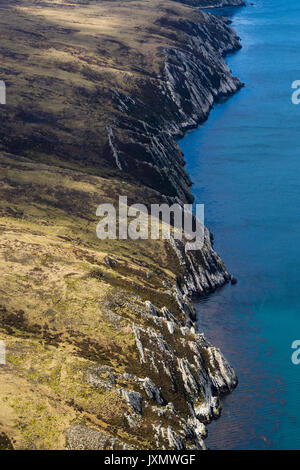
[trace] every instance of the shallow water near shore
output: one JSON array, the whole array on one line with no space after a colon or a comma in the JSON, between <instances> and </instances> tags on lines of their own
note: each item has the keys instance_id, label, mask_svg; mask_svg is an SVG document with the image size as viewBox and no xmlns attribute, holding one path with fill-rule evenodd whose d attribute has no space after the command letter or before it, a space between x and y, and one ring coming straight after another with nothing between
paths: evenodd
<instances>
[{"instance_id":1,"label":"shallow water near shore","mask_svg":"<svg viewBox=\"0 0 300 470\"><path fill-rule=\"evenodd\" d=\"M187 162L187 170L194 182L193 193L198 203L205 203L205 222L215 235L215 247L231 272L240 280L236 286L227 286L197 303L198 325L215 345L219 346L235 368L240 382L236 390L225 398L221 419L209 425L208 446L213 449L300 449L300 366L291 364L292 342L300 337L300 193L299 184L300 162L300 107L291 103L291 85L294 80L300 80L300 4L295 0L258 0L248 7L227 10L233 22L233 26L242 40L243 49L227 58L227 62L237 76L246 83L246 87L227 101L216 106L206 123L179 141Z\"/></svg>"}]
</instances>

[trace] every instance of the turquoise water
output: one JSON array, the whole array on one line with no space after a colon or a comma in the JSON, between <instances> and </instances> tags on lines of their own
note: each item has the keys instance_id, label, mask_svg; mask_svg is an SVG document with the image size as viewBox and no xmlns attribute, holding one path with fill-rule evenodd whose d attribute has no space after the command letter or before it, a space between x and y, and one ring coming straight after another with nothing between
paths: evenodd
<instances>
[{"instance_id":1,"label":"turquoise water","mask_svg":"<svg viewBox=\"0 0 300 470\"><path fill-rule=\"evenodd\" d=\"M227 286L197 304L199 326L216 345L220 346L237 371L240 383L235 392L226 398L221 419L209 425L208 446L214 449L300 449L300 367L291 363L291 343L300 337L300 191L299 185L300 163L300 107L291 103L291 85L294 80L300 80L300 3L296 0L257 0L254 5L235 10L232 17L233 25L242 40L243 49L227 58L228 64L246 85L238 94L215 107L206 123L180 141L187 163L187 169L195 183L193 189L197 202L204 203L206 223L215 235L215 246L230 270L240 280L236 286Z\"/></svg>"}]
</instances>

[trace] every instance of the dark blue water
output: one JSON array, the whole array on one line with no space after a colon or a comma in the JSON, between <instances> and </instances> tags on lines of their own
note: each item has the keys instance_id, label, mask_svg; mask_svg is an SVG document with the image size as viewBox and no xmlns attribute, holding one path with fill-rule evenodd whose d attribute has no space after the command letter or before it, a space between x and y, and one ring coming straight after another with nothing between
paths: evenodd
<instances>
[{"instance_id":1,"label":"dark blue water","mask_svg":"<svg viewBox=\"0 0 300 470\"><path fill-rule=\"evenodd\" d=\"M291 343L300 337L300 106L291 104L291 83L300 78L300 3L296 0L257 0L254 5L236 10L232 17L234 27L242 39L243 49L226 59L235 74L247 84L244 89L224 103L217 105L204 125L187 135L180 143L187 161L187 169L195 183L193 191L197 201L205 204L206 224L215 234L215 246L230 270L240 280L236 286L228 286L198 304L199 326L216 345L220 346L237 371L240 383L236 391L225 399L222 417L209 426L208 446L217 449L300 449L300 367L291 363Z\"/></svg>"}]
</instances>

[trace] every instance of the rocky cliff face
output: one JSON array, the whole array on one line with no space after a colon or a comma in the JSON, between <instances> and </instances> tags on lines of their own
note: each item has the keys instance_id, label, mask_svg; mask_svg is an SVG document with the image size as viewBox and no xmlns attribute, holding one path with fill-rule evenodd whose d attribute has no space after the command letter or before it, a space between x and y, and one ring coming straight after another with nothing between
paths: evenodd
<instances>
[{"instance_id":1,"label":"rocky cliff face","mask_svg":"<svg viewBox=\"0 0 300 470\"><path fill-rule=\"evenodd\" d=\"M211 233L205 227L205 234L204 243L201 250L193 251L185 251L185 243L182 241L171 239L170 242L183 269L184 274L183 278L182 289L185 295L191 298L195 294L204 295L208 293L213 292L218 288L230 281L231 277L221 259L213 248Z\"/></svg>"},{"instance_id":2,"label":"rocky cliff face","mask_svg":"<svg viewBox=\"0 0 300 470\"><path fill-rule=\"evenodd\" d=\"M0 213L1 219L0 268L3 275L0 305L0 339L6 344L7 364L0 367L0 448L35 449L205 449L205 424L220 414L222 393L230 392L237 384L235 373L220 351L208 342L194 325L195 315L191 301L192 295L210 293L230 280L230 275L213 247L211 234L206 229L204 247L196 252L186 252L182 241L123 240L98 240L95 235L97 206L104 201L117 205L119 195L128 195L129 203L192 202L191 182L184 168L183 156L176 142L186 131L206 119L214 103L238 90L241 86L224 61L224 55L240 48L239 40L227 21L171 0L118 2L89 0L83 2L67 0L19 1L1 2L6 14L1 17L2 56L1 78L7 82L8 105L0 108L1 129L0 134ZM196 6L209 6L205 0L195 0Z\"/></svg>"},{"instance_id":3,"label":"rocky cliff face","mask_svg":"<svg viewBox=\"0 0 300 470\"><path fill-rule=\"evenodd\" d=\"M159 77L144 79L134 97L113 90L113 100L118 109L131 118L116 124L116 129L108 129L110 146L118 168L123 171L133 169L139 180L167 196L183 202L192 201L190 180L184 169L184 162L176 141L189 129L193 128L206 119L215 102L236 92L243 84L233 76L224 59L225 54L240 49L239 40L225 19L201 13L201 22L181 20L172 21L165 17L159 20L160 25L173 30L182 31L187 39L184 44L179 43L177 48L164 48L164 64ZM206 435L205 423L220 415L220 396L233 390L237 383L236 375L220 351L208 343L203 334L199 334L192 324L194 316L190 301L192 295L211 292L228 282L231 277L222 261L213 249L211 233L205 228L205 241L203 249L196 252L186 253L184 243L171 239L172 247L183 269L183 278L175 294L179 307L185 315L186 326L180 328L174 316L164 307L160 313L149 301L149 310L156 324L165 322L170 335L178 334L184 351L180 358L170 345L170 340L150 328L145 329L134 325L134 333L141 364L149 366L156 375L166 374L174 392L179 389L176 379L179 375L189 412L185 418L177 416L177 433L170 427L164 426L163 416L177 415L173 403L165 401L159 389L151 379L133 378L138 383L143 383L148 396L158 403L152 407L162 418L161 423L154 428L157 447L179 449L190 448L205 449L204 439ZM142 413L142 403L137 395L132 397L131 405L136 416ZM216 6L240 5L244 2L217 2ZM122 141L117 135L122 128ZM134 418L131 425L135 427ZM207 7L213 3L207 2Z\"/></svg>"},{"instance_id":4,"label":"rocky cliff face","mask_svg":"<svg viewBox=\"0 0 300 470\"><path fill-rule=\"evenodd\" d=\"M164 59L161 74L155 78L145 77L137 82L134 95L127 95L117 90L113 90L113 102L122 114L122 120L116 120L114 128L110 127L107 131L109 145L115 164L121 171L134 173L139 180L157 190L170 201L192 202L193 198L190 190L191 182L184 168L183 156L177 144L177 139L183 136L187 130L195 127L206 119L215 102L231 95L242 87L240 80L233 76L224 59L225 54L241 48L238 38L226 19L201 12L197 22L180 19L169 19L167 15L156 20L160 26L171 31L179 31L184 35L185 41L177 42L177 48L163 48ZM172 245L186 271L184 287L185 292L191 294L202 294L213 291L230 280L230 276L222 261L214 250L210 233L206 230L204 248L197 252L185 253L184 244L172 240Z\"/></svg>"},{"instance_id":5,"label":"rocky cliff face","mask_svg":"<svg viewBox=\"0 0 300 470\"><path fill-rule=\"evenodd\" d=\"M203 334L199 334L194 328L182 327L173 314L165 307L160 310L147 301L143 310L144 317L148 319L150 326L146 328L133 324L132 328L142 370L148 370L151 376L138 376L126 373L121 375L112 367L92 367L87 371L86 380L93 388L114 391L126 402L128 409L124 415L132 434L138 432L144 422L151 417L151 429L147 431L151 436L152 448L181 450L188 449L207 449L204 440L207 434L205 424L220 416L220 396L233 390L238 383L234 371L219 350L211 345L205 338ZM67 449L89 448L95 450L109 448L135 449L135 446L77 423L67 430ZM175 403L168 398L177 395Z\"/></svg>"},{"instance_id":6,"label":"rocky cliff face","mask_svg":"<svg viewBox=\"0 0 300 470\"><path fill-rule=\"evenodd\" d=\"M166 16L156 20L159 26L183 35L184 41L177 43L177 47L164 48L162 52L164 58L161 75L155 78L145 77L137 82L138 88L132 97L113 89L113 101L122 114L122 120L116 121L115 128L109 128L107 134L112 156L117 167L126 172L133 172L139 180L166 195L176 197L183 201L191 201L190 180L184 169L184 161L176 140L184 135L187 130L195 127L206 119L215 102L236 92L242 85L239 79L233 76L224 59L224 55L240 48L239 39L226 20L204 13L199 13L198 22L179 19L170 19Z\"/></svg>"}]
</instances>

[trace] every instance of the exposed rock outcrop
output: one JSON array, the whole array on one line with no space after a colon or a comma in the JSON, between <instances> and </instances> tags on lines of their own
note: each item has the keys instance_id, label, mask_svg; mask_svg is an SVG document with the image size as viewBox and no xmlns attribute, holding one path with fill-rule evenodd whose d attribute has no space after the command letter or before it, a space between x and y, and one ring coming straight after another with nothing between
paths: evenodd
<instances>
[{"instance_id":1,"label":"exposed rock outcrop","mask_svg":"<svg viewBox=\"0 0 300 470\"><path fill-rule=\"evenodd\" d=\"M108 434L101 433L97 430L80 423L75 423L67 432L67 450L105 450L108 448L118 450L133 450L133 448L127 445L118 439Z\"/></svg>"},{"instance_id":2,"label":"exposed rock outcrop","mask_svg":"<svg viewBox=\"0 0 300 470\"><path fill-rule=\"evenodd\" d=\"M231 74L223 55L240 48L239 41L228 21L169 0L145 2L72 2L60 0L60 9L47 0L30 3L20 0L5 3L6 15L1 24L7 42L1 52L4 58L3 79L8 81L11 99L1 110L1 245L1 269L3 273L3 293L0 308L0 331L7 347L8 364L1 369L0 399L4 417L10 417L1 426L0 447L51 449L65 448L65 437L68 449L205 449L206 423L220 414L220 395L232 390L237 384L235 373L222 354L197 331L191 296L207 294L231 279L224 265L214 250L210 233L206 229L203 249L186 253L184 243L178 240L134 243L117 240L100 242L95 235L95 209L106 197L114 204L125 187L131 201L166 202L191 201L190 183L176 139L205 119L216 101L237 91L242 83ZM113 15L112 31L103 27ZM130 23L133 5L139 15ZM208 2L195 0L198 6L208 6Z\"/></svg>"},{"instance_id":3,"label":"exposed rock outcrop","mask_svg":"<svg viewBox=\"0 0 300 470\"><path fill-rule=\"evenodd\" d=\"M224 55L240 48L238 37L225 19L202 12L198 22L194 22L180 19L170 19L165 15L158 20L160 26L185 35L186 41L177 43L176 47L163 49L164 63L159 77L144 78L136 83L138 88L133 97L117 90L112 90L113 101L120 112L127 114L127 120L122 115L122 121L116 122L114 131L109 130L108 137L111 148L114 134L113 160L125 171L133 171L139 180L169 196L178 197L183 201L192 201L190 190L191 182L184 169L182 154L176 142L177 138L183 136L184 132L196 126L206 119L215 102L236 92L242 85L239 79L234 77L224 59ZM118 137L120 129L123 135Z\"/></svg>"},{"instance_id":4,"label":"exposed rock outcrop","mask_svg":"<svg viewBox=\"0 0 300 470\"><path fill-rule=\"evenodd\" d=\"M231 280L231 276L228 272L226 267L221 259L214 249L209 229L205 228L205 234L203 247L199 250L193 251L186 251L184 242L180 240L176 240L171 238L170 242L178 258L180 263L185 269L184 281L181 287L184 294L189 295L198 294L202 295L206 293L212 292Z\"/></svg>"},{"instance_id":5,"label":"exposed rock outcrop","mask_svg":"<svg viewBox=\"0 0 300 470\"><path fill-rule=\"evenodd\" d=\"M167 308L159 309L152 305L157 315L149 314L149 318L153 323L153 327L132 326L142 370L148 372L151 376L142 377L126 373L122 374L110 367L100 367L88 371L87 380L94 387L117 392L128 408L124 415L131 432L138 432L139 428L153 413L151 438L159 449L206 449L204 440L207 434L205 424L220 415L221 407L220 396L233 390L237 383L235 372L219 350L211 345L206 339L193 328L183 327L176 321L171 320L173 325L173 332L170 338L168 331L157 327L157 321L169 322L165 317ZM130 444L121 441L108 434L104 434L77 422L67 432L68 449L76 449L133 448ZM131 388L123 388L124 381ZM168 318L174 315L168 311ZM162 387L166 396L162 395Z\"/></svg>"}]
</instances>

